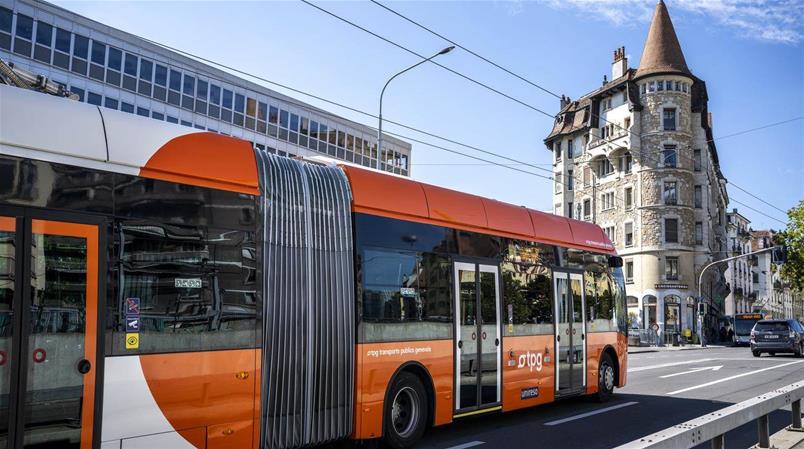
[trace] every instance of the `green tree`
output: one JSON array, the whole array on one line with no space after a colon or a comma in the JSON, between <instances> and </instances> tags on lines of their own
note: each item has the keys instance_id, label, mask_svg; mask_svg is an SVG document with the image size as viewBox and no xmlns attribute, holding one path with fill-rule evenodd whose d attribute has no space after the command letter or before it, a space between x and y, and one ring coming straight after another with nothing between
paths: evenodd
<instances>
[{"instance_id":1,"label":"green tree","mask_svg":"<svg viewBox=\"0 0 804 449\"><path fill-rule=\"evenodd\" d=\"M787 261L781 267L781 275L790 285L794 289L800 291L804 291L804 199L799 204L788 211L789 220L786 229L777 233L774 237L774 243L777 245L783 245L787 247Z\"/></svg>"}]
</instances>

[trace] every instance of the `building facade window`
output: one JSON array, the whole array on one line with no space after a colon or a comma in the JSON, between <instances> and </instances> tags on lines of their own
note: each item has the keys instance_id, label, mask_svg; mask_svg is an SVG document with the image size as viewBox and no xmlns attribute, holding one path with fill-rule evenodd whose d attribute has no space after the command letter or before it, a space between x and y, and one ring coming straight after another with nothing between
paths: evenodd
<instances>
[{"instance_id":1,"label":"building facade window","mask_svg":"<svg viewBox=\"0 0 804 449\"><path fill-rule=\"evenodd\" d=\"M616 241L615 236L615 226L611 225L613 226L607 226L603 228L604 232L611 242L615 242Z\"/></svg>"},{"instance_id":2,"label":"building facade window","mask_svg":"<svg viewBox=\"0 0 804 449\"><path fill-rule=\"evenodd\" d=\"M615 208L614 192L607 192L602 194L601 195L601 210L607 210Z\"/></svg>"},{"instance_id":3,"label":"building facade window","mask_svg":"<svg viewBox=\"0 0 804 449\"><path fill-rule=\"evenodd\" d=\"M569 218L573 218L573 202L568 202L567 205L566 216Z\"/></svg>"},{"instance_id":4,"label":"building facade window","mask_svg":"<svg viewBox=\"0 0 804 449\"><path fill-rule=\"evenodd\" d=\"M612 173L613 172L613 168L610 161L606 158L603 158L598 161L597 166L597 174L600 179Z\"/></svg>"},{"instance_id":5,"label":"building facade window","mask_svg":"<svg viewBox=\"0 0 804 449\"><path fill-rule=\"evenodd\" d=\"M555 192L559 194L562 190L563 181L563 177L561 172L557 172L554 177L555 181Z\"/></svg>"},{"instance_id":6,"label":"building facade window","mask_svg":"<svg viewBox=\"0 0 804 449\"><path fill-rule=\"evenodd\" d=\"M632 208L634 203L633 198L633 187L627 187L625 188L624 189L624 199L625 205L624 205L626 209L630 209Z\"/></svg>"},{"instance_id":7,"label":"building facade window","mask_svg":"<svg viewBox=\"0 0 804 449\"><path fill-rule=\"evenodd\" d=\"M694 207L697 208L702 208L702 186L700 185L695 185L694 188Z\"/></svg>"},{"instance_id":8,"label":"building facade window","mask_svg":"<svg viewBox=\"0 0 804 449\"><path fill-rule=\"evenodd\" d=\"M634 233L633 222L625 222L624 225L624 243L626 247L630 247L634 245Z\"/></svg>"},{"instance_id":9,"label":"building facade window","mask_svg":"<svg viewBox=\"0 0 804 449\"><path fill-rule=\"evenodd\" d=\"M562 152L561 143L562 142L558 141L554 143L554 147L555 159L557 161L561 161L561 156Z\"/></svg>"},{"instance_id":10,"label":"building facade window","mask_svg":"<svg viewBox=\"0 0 804 449\"><path fill-rule=\"evenodd\" d=\"M619 165L619 171L626 173L630 173L632 169L632 157L630 153L627 153L619 157L618 161Z\"/></svg>"},{"instance_id":11,"label":"building facade window","mask_svg":"<svg viewBox=\"0 0 804 449\"><path fill-rule=\"evenodd\" d=\"M696 245L702 245L703 243L703 223L701 222L696 222L695 225L695 239Z\"/></svg>"},{"instance_id":12,"label":"building facade window","mask_svg":"<svg viewBox=\"0 0 804 449\"><path fill-rule=\"evenodd\" d=\"M666 280L679 280L678 267L679 262L678 257L666 257L665 262L665 276Z\"/></svg>"},{"instance_id":13,"label":"building facade window","mask_svg":"<svg viewBox=\"0 0 804 449\"><path fill-rule=\"evenodd\" d=\"M663 194L664 204L669 205L674 205L678 204L677 182L673 181L665 181L664 184L664 189Z\"/></svg>"},{"instance_id":14,"label":"building facade window","mask_svg":"<svg viewBox=\"0 0 804 449\"><path fill-rule=\"evenodd\" d=\"M663 127L664 131L676 131L676 108L664 108L663 111Z\"/></svg>"},{"instance_id":15,"label":"building facade window","mask_svg":"<svg viewBox=\"0 0 804 449\"><path fill-rule=\"evenodd\" d=\"M568 191L572 191L574 188L574 174L573 170L568 170L567 179L567 183L566 181Z\"/></svg>"},{"instance_id":16,"label":"building facade window","mask_svg":"<svg viewBox=\"0 0 804 449\"><path fill-rule=\"evenodd\" d=\"M665 227L664 225L665 237L665 242L670 243L678 243L678 219L674 218L666 218L664 221Z\"/></svg>"},{"instance_id":17,"label":"building facade window","mask_svg":"<svg viewBox=\"0 0 804 449\"><path fill-rule=\"evenodd\" d=\"M587 221L591 221L591 200L586 198L583 202L583 219Z\"/></svg>"},{"instance_id":18,"label":"building facade window","mask_svg":"<svg viewBox=\"0 0 804 449\"><path fill-rule=\"evenodd\" d=\"M567 150L567 158L573 158L574 156L574 148L573 139L569 139L568 141Z\"/></svg>"},{"instance_id":19,"label":"building facade window","mask_svg":"<svg viewBox=\"0 0 804 449\"><path fill-rule=\"evenodd\" d=\"M675 145L664 145L663 152L663 166L667 168L677 168L677 150Z\"/></svg>"},{"instance_id":20,"label":"building facade window","mask_svg":"<svg viewBox=\"0 0 804 449\"><path fill-rule=\"evenodd\" d=\"M625 282L628 284L633 284L634 280L634 263L632 260L629 260L625 261Z\"/></svg>"},{"instance_id":21,"label":"building facade window","mask_svg":"<svg viewBox=\"0 0 804 449\"><path fill-rule=\"evenodd\" d=\"M702 151L699 149L694 149L693 152L694 171L699 172L702 170Z\"/></svg>"}]
</instances>

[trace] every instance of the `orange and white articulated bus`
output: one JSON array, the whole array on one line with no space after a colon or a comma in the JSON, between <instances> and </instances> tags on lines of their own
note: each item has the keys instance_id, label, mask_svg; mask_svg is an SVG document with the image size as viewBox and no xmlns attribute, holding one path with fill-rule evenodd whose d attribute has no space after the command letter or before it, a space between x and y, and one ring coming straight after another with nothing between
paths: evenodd
<instances>
[{"instance_id":1,"label":"orange and white articulated bus","mask_svg":"<svg viewBox=\"0 0 804 449\"><path fill-rule=\"evenodd\" d=\"M626 382L627 349L626 310L621 262L603 231L594 225L429 185L347 163L297 160L272 155L240 140L7 86L0 86L0 448L190 449L296 448L341 439L383 439L393 448L412 447L428 426L442 426L462 417L515 410L578 395L593 395L603 401Z\"/></svg>"}]
</instances>

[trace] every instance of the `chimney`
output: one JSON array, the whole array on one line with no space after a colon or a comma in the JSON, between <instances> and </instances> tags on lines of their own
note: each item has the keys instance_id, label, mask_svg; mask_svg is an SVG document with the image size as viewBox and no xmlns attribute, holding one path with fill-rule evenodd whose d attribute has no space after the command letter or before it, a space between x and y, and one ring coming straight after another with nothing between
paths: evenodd
<instances>
[{"instance_id":1,"label":"chimney","mask_svg":"<svg viewBox=\"0 0 804 449\"><path fill-rule=\"evenodd\" d=\"M612 80L616 79L622 76L627 72L628 68L628 64L627 59L625 55L625 46L619 48L614 51L614 56L612 66Z\"/></svg>"},{"instance_id":2,"label":"chimney","mask_svg":"<svg viewBox=\"0 0 804 449\"><path fill-rule=\"evenodd\" d=\"M562 94L560 101L560 109L563 110L570 102L570 98L563 95Z\"/></svg>"}]
</instances>

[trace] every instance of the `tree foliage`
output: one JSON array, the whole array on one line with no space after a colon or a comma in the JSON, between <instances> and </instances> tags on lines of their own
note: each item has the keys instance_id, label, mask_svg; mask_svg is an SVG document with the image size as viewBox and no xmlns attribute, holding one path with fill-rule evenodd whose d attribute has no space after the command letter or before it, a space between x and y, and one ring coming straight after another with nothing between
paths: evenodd
<instances>
[{"instance_id":1,"label":"tree foliage","mask_svg":"<svg viewBox=\"0 0 804 449\"><path fill-rule=\"evenodd\" d=\"M804 291L804 199L799 204L788 211L788 215L789 219L787 228L773 236L775 245L783 245L787 247L787 261L781 267L781 275L790 285L795 290Z\"/></svg>"}]
</instances>

